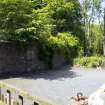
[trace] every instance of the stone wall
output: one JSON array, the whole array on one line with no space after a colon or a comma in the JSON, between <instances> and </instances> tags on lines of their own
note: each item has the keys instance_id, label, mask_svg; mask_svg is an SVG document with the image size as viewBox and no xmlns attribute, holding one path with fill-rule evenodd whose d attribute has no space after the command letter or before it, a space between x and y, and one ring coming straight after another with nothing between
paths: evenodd
<instances>
[{"instance_id":1,"label":"stone wall","mask_svg":"<svg viewBox=\"0 0 105 105\"><path fill-rule=\"evenodd\" d=\"M26 48L22 48L22 47L15 43L4 42L0 42L0 73L5 73L9 72L10 73L20 73L32 70L36 71L36 72L40 70L44 70L48 68L46 64L42 61L41 62L38 58L38 54L37 45L35 43L33 44L28 45ZM60 68L66 63L64 63L65 61L62 55L58 53L59 54L55 54L53 60L53 68Z\"/></svg>"},{"instance_id":2,"label":"stone wall","mask_svg":"<svg viewBox=\"0 0 105 105\"><path fill-rule=\"evenodd\" d=\"M24 52L17 49L16 45L12 43L0 43L0 73L3 72L7 72L9 70L10 71L11 69L11 71L15 70L20 71L20 69L24 70L25 66L24 58L23 54L24 56Z\"/></svg>"},{"instance_id":3,"label":"stone wall","mask_svg":"<svg viewBox=\"0 0 105 105\"><path fill-rule=\"evenodd\" d=\"M67 65L67 62L66 62L64 57L62 53L60 52L56 53L54 54L56 55L54 55L52 64L54 69L60 69L64 66Z\"/></svg>"}]
</instances>

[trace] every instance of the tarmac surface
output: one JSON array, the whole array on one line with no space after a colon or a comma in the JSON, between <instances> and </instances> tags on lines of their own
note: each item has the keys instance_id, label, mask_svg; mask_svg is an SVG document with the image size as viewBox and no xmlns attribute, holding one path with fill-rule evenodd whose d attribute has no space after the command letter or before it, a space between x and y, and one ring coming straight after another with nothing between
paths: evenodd
<instances>
[{"instance_id":1,"label":"tarmac surface","mask_svg":"<svg viewBox=\"0 0 105 105\"><path fill-rule=\"evenodd\" d=\"M77 92L83 92L84 94L84 95L88 96L95 91L101 86L104 84L105 84L105 70L88 69L80 68L65 68L61 70L53 70L45 72L46 73L34 74L34 73L21 76L19 75L3 77L2 76L0 80L1 80L16 87L26 91L35 96L37 96L43 99L51 100L52 101L58 105L68 105L70 102L70 98L71 96L75 96Z\"/></svg>"}]
</instances>

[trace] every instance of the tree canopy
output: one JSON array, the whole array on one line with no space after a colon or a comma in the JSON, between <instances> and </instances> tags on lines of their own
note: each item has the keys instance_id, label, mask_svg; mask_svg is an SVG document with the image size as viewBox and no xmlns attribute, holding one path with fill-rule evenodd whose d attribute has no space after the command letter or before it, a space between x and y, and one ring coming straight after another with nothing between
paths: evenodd
<instances>
[{"instance_id":1,"label":"tree canopy","mask_svg":"<svg viewBox=\"0 0 105 105\"><path fill-rule=\"evenodd\" d=\"M17 33L21 30L25 30L27 31L30 25L30 23L32 19L32 10L33 10L32 6L32 2L25 0L0 0L0 35L1 39L8 40L20 40L26 37L27 37L27 35L25 36L20 35Z\"/></svg>"},{"instance_id":2,"label":"tree canopy","mask_svg":"<svg viewBox=\"0 0 105 105\"><path fill-rule=\"evenodd\" d=\"M83 24L82 11L81 5L78 0L0 0L0 38L1 40L14 41L18 41L29 42L37 40L37 43L40 45L39 50L43 50L43 58L47 60L47 64L50 60L49 59L54 52L59 49L63 51L64 49L64 53L66 57L66 58L70 58L66 56L76 55L75 56L77 55L77 49L81 48L83 44L84 38ZM75 54L73 53L74 51L75 53Z\"/></svg>"},{"instance_id":3,"label":"tree canopy","mask_svg":"<svg viewBox=\"0 0 105 105\"><path fill-rule=\"evenodd\" d=\"M8 40L9 39L18 40L23 39L28 37L29 38L37 34L38 34L43 31L46 32L51 31L49 32L53 35L55 35L59 32L70 32L78 37L79 36L78 31L80 31L81 22L80 5L78 1L76 0L74 3L74 0L51 0L43 0L42 2L39 0L40 1L30 0L0 0L0 29L1 37ZM26 34L25 36L23 35ZM27 31L27 35L26 33ZM38 29L39 28L41 29Z\"/></svg>"}]
</instances>

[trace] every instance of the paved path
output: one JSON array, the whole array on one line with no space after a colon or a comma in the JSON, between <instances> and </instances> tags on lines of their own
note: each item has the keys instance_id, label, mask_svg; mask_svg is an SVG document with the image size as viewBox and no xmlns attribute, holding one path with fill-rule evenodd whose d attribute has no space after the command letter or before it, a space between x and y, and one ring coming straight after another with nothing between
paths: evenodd
<instances>
[{"instance_id":1,"label":"paved path","mask_svg":"<svg viewBox=\"0 0 105 105\"><path fill-rule=\"evenodd\" d=\"M67 105L69 101L69 97L70 97L76 94L76 92L84 92L84 94L88 96L90 94L96 90L102 85L105 83L105 73L104 69L103 71L89 70L79 69L75 68L77 69L68 69L52 71L44 73L43 73L36 75L31 75L31 74L27 76L27 75L20 77L19 76L7 78L0 79L6 82L29 92L33 95L36 95L44 99L48 99L53 101L57 103L59 105Z\"/></svg>"}]
</instances>

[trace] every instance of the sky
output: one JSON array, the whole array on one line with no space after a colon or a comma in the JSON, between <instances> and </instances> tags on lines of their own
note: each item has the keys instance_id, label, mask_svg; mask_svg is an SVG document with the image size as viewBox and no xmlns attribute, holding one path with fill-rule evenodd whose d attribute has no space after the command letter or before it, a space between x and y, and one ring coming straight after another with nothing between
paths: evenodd
<instances>
[{"instance_id":1,"label":"sky","mask_svg":"<svg viewBox=\"0 0 105 105\"><path fill-rule=\"evenodd\" d=\"M105 0L104 0L102 4L103 12L103 14L104 14L105 2ZM103 21L103 18L99 19L102 21ZM103 16L104 16L104 15L103 15Z\"/></svg>"},{"instance_id":2,"label":"sky","mask_svg":"<svg viewBox=\"0 0 105 105\"><path fill-rule=\"evenodd\" d=\"M104 1L102 4L102 7L105 7L105 0Z\"/></svg>"},{"instance_id":3,"label":"sky","mask_svg":"<svg viewBox=\"0 0 105 105\"><path fill-rule=\"evenodd\" d=\"M103 0L102 4L101 5L103 14L102 12L102 16L104 16L104 12L105 4L105 0ZM95 19L95 22L98 23L98 17L95 17L96 21ZM100 21L103 21L103 17L102 18L101 16ZM83 0L79 0L80 2L81 4ZM91 12L92 11L88 12L91 13Z\"/></svg>"}]
</instances>

